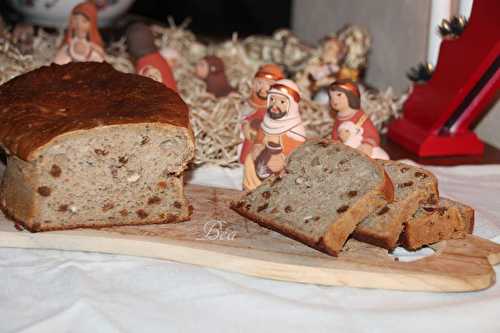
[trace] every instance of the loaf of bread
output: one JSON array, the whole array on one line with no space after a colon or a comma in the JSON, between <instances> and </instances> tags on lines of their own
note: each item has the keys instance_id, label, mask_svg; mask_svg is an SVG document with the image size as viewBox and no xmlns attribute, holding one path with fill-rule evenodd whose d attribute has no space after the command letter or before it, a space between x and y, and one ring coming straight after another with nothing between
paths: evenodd
<instances>
[{"instance_id":1,"label":"loaf of bread","mask_svg":"<svg viewBox=\"0 0 500 333\"><path fill-rule=\"evenodd\" d=\"M462 238L467 234L472 234L474 225L474 211L471 207L449 199L441 198L438 205L424 205L417 210L413 217L406 222L404 230L401 235L400 240L401 245L410 250L415 250L420 248L425 245L429 245L438 242L442 240Z\"/></svg>"},{"instance_id":2,"label":"loaf of bread","mask_svg":"<svg viewBox=\"0 0 500 333\"><path fill-rule=\"evenodd\" d=\"M120 73L106 63L71 63L63 66L55 65L41 68L13 79L0 87L0 143L8 155L7 168L0 188L1 206L4 213L33 232L88 227L161 223L183 221L190 217L190 207L183 193L183 171L194 155L194 140L187 106L177 94L151 79L136 75Z\"/></svg>"},{"instance_id":3,"label":"loaf of bread","mask_svg":"<svg viewBox=\"0 0 500 333\"><path fill-rule=\"evenodd\" d=\"M290 156L283 174L279 176L273 176L262 183L259 187L232 203L232 209L265 227L272 229L312 247L336 256L358 223L371 213L393 200L393 186L382 166L362 153L345 145L327 140L310 140L295 150Z\"/></svg>"},{"instance_id":4,"label":"loaf of bread","mask_svg":"<svg viewBox=\"0 0 500 333\"><path fill-rule=\"evenodd\" d=\"M394 202L388 204L377 211L371 214L358 225L352 235L355 239L392 250L398 245L398 240L403 229L404 222L411 218L417 210L423 204L431 205L438 203L439 194L437 180L433 174L426 170L405 164L400 162L378 160L376 161L382 165L394 184Z\"/></svg>"}]
</instances>

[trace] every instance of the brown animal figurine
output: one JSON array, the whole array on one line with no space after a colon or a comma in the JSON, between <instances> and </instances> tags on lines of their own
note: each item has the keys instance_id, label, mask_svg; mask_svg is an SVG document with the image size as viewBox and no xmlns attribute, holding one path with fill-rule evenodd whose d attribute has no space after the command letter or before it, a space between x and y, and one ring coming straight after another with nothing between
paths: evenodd
<instances>
[{"instance_id":1,"label":"brown animal figurine","mask_svg":"<svg viewBox=\"0 0 500 333\"><path fill-rule=\"evenodd\" d=\"M33 26L29 24L25 23L18 23L14 28L12 35L12 40L15 45L19 48L20 52L24 55L31 54L34 52L34 48L33 43L34 43L35 31Z\"/></svg>"},{"instance_id":2,"label":"brown animal figurine","mask_svg":"<svg viewBox=\"0 0 500 333\"><path fill-rule=\"evenodd\" d=\"M196 73L199 78L205 81L207 88L207 92L211 93L217 98L226 96L235 90L229 83L226 76L224 62L219 57L211 55L212 56L206 56L199 61L196 67Z\"/></svg>"}]
</instances>

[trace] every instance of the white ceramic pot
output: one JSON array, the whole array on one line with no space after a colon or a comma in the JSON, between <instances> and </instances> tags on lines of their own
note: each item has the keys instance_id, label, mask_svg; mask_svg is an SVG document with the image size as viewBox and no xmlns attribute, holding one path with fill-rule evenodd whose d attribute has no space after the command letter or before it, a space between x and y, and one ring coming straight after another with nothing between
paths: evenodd
<instances>
[{"instance_id":1,"label":"white ceramic pot","mask_svg":"<svg viewBox=\"0 0 500 333\"><path fill-rule=\"evenodd\" d=\"M69 14L74 6L82 2L82 0L7 0L12 7L19 12L30 22L34 24L50 27L54 27L63 28L67 26ZM98 13L99 26L103 27L108 26L117 18L126 12L135 0L95 0L99 10Z\"/></svg>"}]
</instances>

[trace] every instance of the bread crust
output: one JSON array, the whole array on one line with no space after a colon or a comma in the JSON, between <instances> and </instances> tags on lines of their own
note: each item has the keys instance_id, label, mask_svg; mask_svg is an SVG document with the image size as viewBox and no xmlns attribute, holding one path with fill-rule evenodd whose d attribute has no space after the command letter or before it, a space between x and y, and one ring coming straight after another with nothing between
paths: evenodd
<instances>
[{"instance_id":1,"label":"bread crust","mask_svg":"<svg viewBox=\"0 0 500 333\"><path fill-rule=\"evenodd\" d=\"M122 73L106 63L87 62L45 66L17 77L0 86L0 143L8 153L27 161L35 159L37 151L55 138L65 133L109 125L144 123L163 123L188 129L188 136L195 142L189 119L189 109L178 94L153 80L139 75Z\"/></svg>"}]
</instances>

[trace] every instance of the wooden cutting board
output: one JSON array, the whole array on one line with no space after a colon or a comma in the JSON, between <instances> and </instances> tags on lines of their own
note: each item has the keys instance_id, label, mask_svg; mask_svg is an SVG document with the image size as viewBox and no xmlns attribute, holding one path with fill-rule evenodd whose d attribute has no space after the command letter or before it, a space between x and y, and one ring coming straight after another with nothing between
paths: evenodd
<instances>
[{"instance_id":1,"label":"wooden cutting board","mask_svg":"<svg viewBox=\"0 0 500 333\"><path fill-rule=\"evenodd\" d=\"M99 230L78 230L38 233L34 234L26 231L19 231L3 215L0 219L0 246L12 247L72 250L110 253L166 259L271 279L325 285L445 292L479 290L491 286L495 280L495 272L491 266L500 263L500 245L471 235L465 239L441 242L435 246L436 254L411 262L397 261L383 249L352 240L348 242L344 251L338 258L331 257L259 226L243 218L228 208L229 201L239 195L238 191L224 189L187 185L187 193L194 207L194 213L191 221L177 224L164 225L108 228Z\"/></svg>"}]
</instances>

